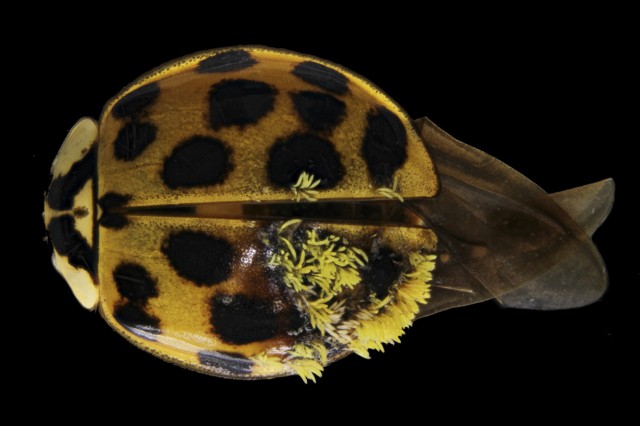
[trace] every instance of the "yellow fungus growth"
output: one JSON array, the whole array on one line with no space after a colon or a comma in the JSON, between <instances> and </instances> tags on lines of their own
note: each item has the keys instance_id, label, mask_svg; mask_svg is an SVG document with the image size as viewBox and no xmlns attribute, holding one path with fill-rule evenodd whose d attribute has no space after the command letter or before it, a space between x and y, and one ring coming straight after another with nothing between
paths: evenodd
<instances>
[{"instance_id":1,"label":"yellow fungus growth","mask_svg":"<svg viewBox=\"0 0 640 426\"><path fill-rule=\"evenodd\" d=\"M404 198L402 196L398 191L398 187L397 176L394 176L394 178L393 183L391 188L385 187L378 188L377 191L380 194L388 198L395 198L402 202L404 202Z\"/></svg>"},{"instance_id":2,"label":"yellow fungus growth","mask_svg":"<svg viewBox=\"0 0 640 426\"><path fill-rule=\"evenodd\" d=\"M331 320L333 312L327 304L333 296L327 296L323 298L310 301L305 300L310 321L312 327L318 329L322 335L324 335L326 328L331 326Z\"/></svg>"},{"instance_id":3,"label":"yellow fungus growth","mask_svg":"<svg viewBox=\"0 0 640 426\"><path fill-rule=\"evenodd\" d=\"M321 181L319 179L315 179L314 176L303 171L300 175L296 183L290 187L294 195L293 199L298 202L304 199L308 201L316 201L318 200L314 197L320 192L314 189L319 185Z\"/></svg>"},{"instance_id":4,"label":"yellow fungus growth","mask_svg":"<svg viewBox=\"0 0 640 426\"><path fill-rule=\"evenodd\" d=\"M316 383L316 376L321 377L322 375L323 367L320 363L313 359L299 358L295 358L290 361L288 365L299 375L305 384L310 380Z\"/></svg>"},{"instance_id":5,"label":"yellow fungus growth","mask_svg":"<svg viewBox=\"0 0 640 426\"><path fill-rule=\"evenodd\" d=\"M368 307L360 311L352 323L354 327L350 333L352 337L350 347L353 352L365 358L369 358L368 350L384 351L383 344L392 344L400 342L399 338L404 334L404 330L412 325L413 320L418 312L420 304L425 304L430 296L430 282L432 278L432 272L435 267L436 255L426 255L417 253L411 253L409 261L413 271L403 274L392 296L388 296L384 301L375 301Z\"/></svg>"},{"instance_id":6,"label":"yellow fungus growth","mask_svg":"<svg viewBox=\"0 0 640 426\"><path fill-rule=\"evenodd\" d=\"M296 344L288 354L289 359L287 363L302 379L305 384L309 380L316 382L316 377L321 377L324 367L327 362L327 350L324 345L320 341L307 344Z\"/></svg>"},{"instance_id":7,"label":"yellow fungus growth","mask_svg":"<svg viewBox=\"0 0 640 426\"><path fill-rule=\"evenodd\" d=\"M269 262L270 266L281 266L284 270L284 284L298 292L307 291L312 295L318 296L313 303L326 299L327 301L339 293L345 288L354 288L361 280L358 268L364 266L367 260L366 254L360 249L354 250L345 239L332 235L320 239L315 229L306 231L306 239L297 252L290 240L280 234L279 240L284 247L280 248L277 253L272 256ZM315 307L325 309L316 304Z\"/></svg>"},{"instance_id":8,"label":"yellow fungus growth","mask_svg":"<svg viewBox=\"0 0 640 426\"><path fill-rule=\"evenodd\" d=\"M316 382L316 377L321 377L328 358L328 352L325 346L320 339L305 343L298 343L285 353L277 354L266 352L259 353L252 358L255 368L259 369L262 373L279 374L294 372L301 377L305 384L309 381Z\"/></svg>"},{"instance_id":9,"label":"yellow fungus growth","mask_svg":"<svg viewBox=\"0 0 640 426\"><path fill-rule=\"evenodd\" d=\"M297 225L303 221L300 219L291 219L282 224L280 228L279 229L279 233L281 233L287 228L290 226Z\"/></svg>"},{"instance_id":10,"label":"yellow fungus growth","mask_svg":"<svg viewBox=\"0 0 640 426\"><path fill-rule=\"evenodd\" d=\"M352 245L343 237L328 233L319 233L316 229L300 228L301 220L295 219L286 222L279 228L275 252L271 257L268 264L280 271L284 284L292 290L298 309L306 314L309 327L316 332L315 337L294 345L292 349L277 356L262 354L254 357L257 367L266 371L280 364L280 372L293 371L305 381L313 381L322 374L323 366L327 364L328 348L344 348L368 359L370 350L384 351L383 345L396 343L412 323L422 304L426 303L430 295L430 287L436 256L417 250L406 253L403 271L389 289L388 294L380 299L362 281L362 274L368 267L369 257L363 249Z\"/></svg>"},{"instance_id":11,"label":"yellow fungus growth","mask_svg":"<svg viewBox=\"0 0 640 426\"><path fill-rule=\"evenodd\" d=\"M256 367L265 374L279 374L283 369L282 357L264 352L256 355L252 359Z\"/></svg>"}]
</instances>

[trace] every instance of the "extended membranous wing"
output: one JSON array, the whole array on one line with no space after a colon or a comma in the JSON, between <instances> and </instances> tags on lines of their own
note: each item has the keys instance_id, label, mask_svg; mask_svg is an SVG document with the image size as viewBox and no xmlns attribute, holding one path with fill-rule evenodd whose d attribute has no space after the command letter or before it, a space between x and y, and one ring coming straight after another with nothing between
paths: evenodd
<instances>
[{"instance_id":1,"label":"extended membranous wing","mask_svg":"<svg viewBox=\"0 0 640 426\"><path fill-rule=\"evenodd\" d=\"M409 201L411 205L438 234L441 253L438 273L434 276L433 297L423 308L420 315L425 316L447 309L495 298L505 306L530 309L564 309L586 305L600 298L606 288L607 278L605 266L590 236L610 211L613 200L613 181L610 180L551 196L534 183L507 165L483 152L454 139L425 118L415 122L437 165L442 189L436 198Z\"/></svg>"}]
</instances>

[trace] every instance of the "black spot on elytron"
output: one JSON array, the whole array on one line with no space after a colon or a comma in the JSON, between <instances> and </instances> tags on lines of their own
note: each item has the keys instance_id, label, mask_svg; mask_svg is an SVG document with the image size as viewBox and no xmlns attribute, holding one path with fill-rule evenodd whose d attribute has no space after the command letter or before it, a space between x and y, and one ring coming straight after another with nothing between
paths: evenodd
<instances>
[{"instance_id":1,"label":"black spot on elytron","mask_svg":"<svg viewBox=\"0 0 640 426\"><path fill-rule=\"evenodd\" d=\"M301 134L276 142L269 151L268 174L271 181L278 186L287 188L296 182L302 172L306 172L321 180L317 188L332 188L344 177L344 168L340 161L339 156L331 142L316 136L305 134Z\"/></svg>"},{"instance_id":2,"label":"black spot on elytron","mask_svg":"<svg viewBox=\"0 0 640 426\"><path fill-rule=\"evenodd\" d=\"M394 172L403 165L407 157L406 149L407 141L406 130L400 119L385 107L381 106L368 113L367 122L367 127L362 147L362 155L366 163L369 172L374 182L379 186L387 186L391 185Z\"/></svg>"},{"instance_id":3,"label":"black spot on elytron","mask_svg":"<svg viewBox=\"0 0 640 426\"><path fill-rule=\"evenodd\" d=\"M233 125L244 126L256 123L273 109L277 90L272 86L263 82L243 79L234 79L232 80L224 80L212 86L209 95L209 103L210 109L209 114L211 127L216 130Z\"/></svg>"},{"instance_id":4,"label":"black spot on elytron","mask_svg":"<svg viewBox=\"0 0 640 426\"><path fill-rule=\"evenodd\" d=\"M156 281L143 266L132 262L123 262L118 265L113 272L113 278L120 295L132 302L144 305L149 298L157 297L158 293Z\"/></svg>"},{"instance_id":5,"label":"black spot on elytron","mask_svg":"<svg viewBox=\"0 0 640 426\"><path fill-rule=\"evenodd\" d=\"M132 122L126 124L119 132L114 142L114 154L117 159L125 161L131 161L138 157L155 139L157 131L156 126L149 123Z\"/></svg>"},{"instance_id":6,"label":"black spot on elytron","mask_svg":"<svg viewBox=\"0 0 640 426\"><path fill-rule=\"evenodd\" d=\"M169 235L165 240L162 247L162 251L178 275L191 281L198 286L211 286L227 280L230 276L234 255L233 248L228 241L202 232L188 231L180 231Z\"/></svg>"},{"instance_id":7,"label":"black spot on elytron","mask_svg":"<svg viewBox=\"0 0 640 426\"><path fill-rule=\"evenodd\" d=\"M116 103L112 109L112 115L116 118L124 118L129 117L134 118L138 118L141 113L152 104L156 101L160 91L160 89L157 83L151 83L134 90L123 97Z\"/></svg>"},{"instance_id":8,"label":"black spot on elytron","mask_svg":"<svg viewBox=\"0 0 640 426\"><path fill-rule=\"evenodd\" d=\"M162 176L164 183L171 189L207 186L218 184L223 182L233 167L230 161L230 151L220 140L203 136L195 136L179 144L165 160Z\"/></svg>"},{"instance_id":9,"label":"black spot on elytron","mask_svg":"<svg viewBox=\"0 0 640 426\"><path fill-rule=\"evenodd\" d=\"M67 256L69 264L77 268L82 268L88 271L92 276L95 270L95 254L83 236L75 229L75 220L72 215L65 214L51 219L48 228L50 238L56 252L63 256Z\"/></svg>"},{"instance_id":10,"label":"black spot on elytron","mask_svg":"<svg viewBox=\"0 0 640 426\"><path fill-rule=\"evenodd\" d=\"M78 207L74 209L73 210L73 216L78 219L84 218L84 217L88 216L89 212L87 208L85 207Z\"/></svg>"},{"instance_id":11,"label":"black spot on elytron","mask_svg":"<svg viewBox=\"0 0 640 426\"><path fill-rule=\"evenodd\" d=\"M274 306L262 299L239 295L216 295L212 300L211 306L212 322L214 330L219 337L228 343L240 345L269 339L277 335L281 327L280 320Z\"/></svg>"},{"instance_id":12,"label":"black spot on elytron","mask_svg":"<svg viewBox=\"0 0 640 426\"><path fill-rule=\"evenodd\" d=\"M74 198L83 187L87 181L95 176L96 168L96 145L94 144L86 155L80 160L73 164L68 173L52 180L47 197L47 202L52 209L59 210L68 210L74 208L73 204Z\"/></svg>"},{"instance_id":13,"label":"black spot on elytron","mask_svg":"<svg viewBox=\"0 0 640 426\"><path fill-rule=\"evenodd\" d=\"M201 351L197 353L200 364L205 366L212 367L215 369L221 369L234 374L241 375L245 375L251 372L251 367L253 366L253 362L240 354L223 352Z\"/></svg>"},{"instance_id":14,"label":"black spot on elytron","mask_svg":"<svg viewBox=\"0 0 640 426\"><path fill-rule=\"evenodd\" d=\"M236 71L251 67L257 63L250 53L244 50L238 49L223 52L202 60L198 65L197 71L201 73L214 73Z\"/></svg>"},{"instance_id":15,"label":"black spot on elytron","mask_svg":"<svg viewBox=\"0 0 640 426\"><path fill-rule=\"evenodd\" d=\"M109 192L102 196L98 202L98 203L103 210L111 210L117 208L123 207L128 203L131 198L130 195L119 194L114 192Z\"/></svg>"},{"instance_id":16,"label":"black spot on elytron","mask_svg":"<svg viewBox=\"0 0 640 426\"><path fill-rule=\"evenodd\" d=\"M375 253L369 255L369 262L366 269L363 272L363 281L369 290L375 293L376 297L382 300L388 295L389 291L393 285L399 278L402 271L402 258L388 247L382 247Z\"/></svg>"},{"instance_id":17,"label":"black spot on elytron","mask_svg":"<svg viewBox=\"0 0 640 426\"><path fill-rule=\"evenodd\" d=\"M345 94L348 90L348 80L346 76L335 70L319 63L310 61L306 61L297 65L293 70L293 74L304 81L325 90L338 94Z\"/></svg>"},{"instance_id":18,"label":"black spot on elytron","mask_svg":"<svg viewBox=\"0 0 640 426\"><path fill-rule=\"evenodd\" d=\"M291 94L296 110L307 126L312 130L320 132L330 131L344 120L346 107L344 102L331 95L323 93L310 91L304 91Z\"/></svg>"},{"instance_id":19,"label":"black spot on elytron","mask_svg":"<svg viewBox=\"0 0 640 426\"><path fill-rule=\"evenodd\" d=\"M144 306L130 302L117 305L114 311L114 316L116 320L130 331L135 334L145 337L144 333L156 334L160 334L160 320L147 312Z\"/></svg>"},{"instance_id":20,"label":"black spot on elytron","mask_svg":"<svg viewBox=\"0 0 640 426\"><path fill-rule=\"evenodd\" d=\"M105 227L113 229L121 229L129 223L128 218L123 213L116 211L121 207L122 207L128 203L131 197L130 196L109 192L99 199L98 204L100 205L102 212L101 216L99 220L99 224Z\"/></svg>"}]
</instances>

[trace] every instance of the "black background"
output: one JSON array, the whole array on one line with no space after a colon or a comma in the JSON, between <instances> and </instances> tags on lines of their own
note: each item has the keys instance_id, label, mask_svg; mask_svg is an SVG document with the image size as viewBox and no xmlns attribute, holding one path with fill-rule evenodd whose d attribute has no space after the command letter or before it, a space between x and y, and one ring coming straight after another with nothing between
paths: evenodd
<instances>
[{"instance_id":1,"label":"black background","mask_svg":"<svg viewBox=\"0 0 640 426\"><path fill-rule=\"evenodd\" d=\"M300 406L327 410L340 405L358 413L404 412L420 415L441 414L446 403L459 408L445 413L452 418L464 415L466 406L500 417L508 407L531 416L551 417L551 407L565 414L615 407L620 384L637 378L637 351L629 347L638 340L636 312L639 272L637 214L632 199L637 197L637 133L624 133L624 127L637 122L637 88L632 84L631 35L624 12L595 10L505 12L509 18L480 19L480 11L442 15L432 10L379 10L346 19L327 10L298 11L298 18L286 18L276 9L257 11L247 5L244 13L264 21L257 26L238 15L227 19L223 13L207 12L191 25L197 10L162 21L148 14L142 19L125 14L101 24L75 20L37 29L43 32L37 46L25 46L20 62L28 89L19 115L26 116L28 138L16 144L29 165L31 180L27 182L28 249L27 282L19 282L26 291L14 308L27 313L28 321L14 321L16 347L29 356L15 355L32 392L42 395L65 386L73 390L66 396L71 400L113 401L123 405L156 407L161 398L178 406L223 409L229 400L247 404L241 415L250 416L252 403L270 402L257 413L268 417L285 415L287 407ZM399 344L367 360L352 356L328 367L318 384L305 385L296 377L254 382L238 382L208 377L172 366L133 347L109 328L97 313L84 312L48 261L51 252L41 221L42 196L48 185L50 164L69 128L83 115L97 117L106 101L137 76L162 63L199 50L242 44L259 44L311 54L339 63L369 78L403 106L414 119L425 115L453 136L506 162L550 192L613 177L619 188L613 212L594 238L609 268L611 288L600 302L582 309L560 312L533 312L504 309L489 303L453 310L416 322ZM353 395L363 395L364 403L354 403Z\"/></svg>"}]
</instances>

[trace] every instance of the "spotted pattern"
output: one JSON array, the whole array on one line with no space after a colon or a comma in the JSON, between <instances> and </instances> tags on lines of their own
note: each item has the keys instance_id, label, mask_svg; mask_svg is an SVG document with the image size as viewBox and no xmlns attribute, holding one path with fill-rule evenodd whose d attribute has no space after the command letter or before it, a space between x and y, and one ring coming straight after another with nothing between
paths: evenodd
<instances>
[{"instance_id":1,"label":"spotted pattern","mask_svg":"<svg viewBox=\"0 0 640 426\"><path fill-rule=\"evenodd\" d=\"M302 325L302 321L297 312L285 311L284 313L280 312L269 301L240 294L229 295L225 294L218 294L211 301L211 323L216 334L227 343L241 345L270 339L279 335L286 335L287 331L294 330Z\"/></svg>"},{"instance_id":2,"label":"spotted pattern","mask_svg":"<svg viewBox=\"0 0 640 426\"><path fill-rule=\"evenodd\" d=\"M346 76L335 70L319 63L311 61L304 61L297 65L293 70L293 74L304 81L315 86L330 92L340 95L342 95L348 92L348 80Z\"/></svg>"},{"instance_id":3,"label":"spotted pattern","mask_svg":"<svg viewBox=\"0 0 640 426\"><path fill-rule=\"evenodd\" d=\"M161 82L163 93L157 83L147 84L127 94L114 104L101 135L106 135L106 157L101 159L105 171L101 189L99 226L115 230L127 227L130 219L123 212L131 199L130 195L108 191L127 191L137 198L132 213L140 201L155 209L144 214L196 217L195 210L185 213L166 207L165 200L180 200L186 193L190 202L202 192L210 200L217 200L217 193L226 187L209 188L225 183L244 155L231 137L243 130L256 139L257 162L273 184L281 188L290 187L304 171L321 180L318 189L334 188L345 178L345 164L362 167L362 161L343 163L347 156L363 156L372 179L379 185L388 184L406 159L407 134L401 120L385 107L376 107L364 118L355 110L356 123L344 123L348 117L346 102L360 109L360 101L348 98L350 87L357 96L361 91L341 72L312 60L288 66L284 80L241 79L262 72L262 64L241 75L233 72L254 67L263 56L243 49L233 49L216 54L186 68L188 73L179 78L201 78L199 89L207 111L191 111L190 94L186 92L184 108L182 93L172 91L175 73ZM116 288L103 292L110 300L101 299L101 309L112 312L117 322L130 331L146 338L169 330L179 307L166 298L150 303L153 298L169 297L172 292L161 295L159 289L176 286L194 301L195 332L202 332L202 307L208 316L207 333L230 345L243 345L273 339L274 345L289 345L312 330L307 316L289 298L290 293L272 294L283 289L282 278L260 268L258 273L242 264L237 235L230 241L202 231L186 230L190 222L178 223L167 232L163 222L152 231L163 232L161 244L154 238L144 239L140 250L123 248L126 259L111 269L103 271L98 281ZM384 298L402 273L402 256L383 246L369 255L370 260L362 270L363 283L356 293ZM63 214L50 220L51 237L57 252L70 258L70 263L91 269L96 262L87 242L76 229L74 216ZM210 372L227 371L229 375L252 376L253 362L238 353L207 350L195 353L200 366L195 364L191 354L181 363ZM85 176L95 176L95 149L83 160L77 163L69 174L54 181L49 196L52 205L72 207L74 196L86 181ZM118 168L151 177L150 181L160 193L130 190L117 176ZM96 226L93 235L101 234L107 253L129 233L105 231ZM363 133L361 152L338 152L334 144ZM268 129L260 121L274 111L277 99L277 106L287 112L283 124ZM186 138L184 128L173 124L184 112L199 121ZM164 105L153 106L160 100L177 100L174 111ZM145 257L149 245L163 253ZM251 354L251 349L239 347L230 350ZM339 214L323 210L317 217L326 214L336 218ZM138 226L127 228L138 239ZM148 345L153 350L164 354L161 346ZM314 203L302 203L299 209L310 208ZM370 106L378 97L361 101ZM163 146L152 146L160 135ZM114 164L110 147L115 159L129 164ZM275 85L282 83L281 99ZM167 188L156 188L159 178ZM173 120L166 128L165 116ZM87 212L73 211L79 218ZM266 151L268 155L266 166L262 157ZM184 189L205 187L194 192Z\"/></svg>"},{"instance_id":4,"label":"spotted pattern","mask_svg":"<svg viewBox=\"0 0 640 426\"><path fill-rule=\"evenodd\" d=\"M68 257L69 264L77 268L82 268L93 274L95 270L95 253L81 233L76 230L74 217L68 214L65 214L51 219L48 228L50 238L55 250L59 255Z\"/></svg>"},{"instance_id":5,"label":"spotted pattern","mask_svg":"<svg viewBox=\"0 0 640 426\"><path fill-rule=\"evenodd\" d=\"M160 89L157 83L151 83L134 90L123 97L116 103L112 109L112 115L116 118L124 118L139 119L146 109L156 101L160 93Z\"/></svg>"},{"instance_id":6,"label":"spotted pattern","mask_svg":"<svg viewBox=\"0 0 640 426\"><path fill-rule=\"evenodd\" d=\"M113 271L112 276L122 300L115 305L114 310L114 316L117 321L133 333L149 340L148 334L156 335L161 333L160 323L160 319L153 315L148 310L148 299L157 297L159 294L156 281L147 270L141 265L131 261L123 261Z\"/></svg>"},{"instance_id":7,"label":"spotted pattern","mask_svg":"<svg viewBox=\"0 0 640 426\"><path fill-rule=\"evenodd\" d=\"M95 176L96 169L97 147L94 145L81 160L73 164L68 173L53 179L50 185L49 191L47 194L47 202L50 207L55 210L68 210L73 208L74 198L87 182Z\"/></svg>"},{"instance_id":8,"label":"spotted pattern","mask_svg":"<svg viewBox=\"0 0 640 426\"><path fill-rule=\"evenodd\" d=\"M325 132L333 130L339 124L343 121L346 111L346 106L344 102L331 95L319 92L306 91L296 93L292 93L291 96L296 110L304 122L311 130L319 132Z\"/></svg>"},{"instance_id":9,"label":"spotted pattern","mask_svg":"<svg viewBox=\"0 0 640 426\"><path fill-rule=\"evenodd\" d=\"M160 320L156 317L148 312L147 311L144 305L139 304L132 302L126 302L117 305L114 310L114 316L117 321L133 333L142 337L149 338L143 333L155 334L153 335L161 334L160 325Z\"/></svg>"},{"instance_id":10,"label":"spotted pattern","mask_svg":"<svg viewBox=\"0 0 640 426\"><path fill-rule=\"evenodd\" d=\"M277 90L272 86L264 82L242 79L227 79L213 85L209 93L209 115L211 127L215 130L230 126L243 126L255 124L263 117L273 110Z\"/></svg>"},{"instance_id":11,"label":"spotted pattern","mask_svg":"<svg viewBox=\"0 0 640 426\"><path fill-rule=\"evenodd\" d=\"M268 167L269 180L278 186L283 187L288 187L296 182L302 172L306 172L321 180L317 188L332 188L343 178L345 171L338 154L332 143L327 140L311 134L299 134L277 142L271 147L269 154Z\"/></svg>"},{"instance_id":12,"label":"spotted pattern","mask_svg":"<svg viewBox=\"0 0 640 426\"><path fill-rule=\"evenodd\" d=\"M102 213L99 219L99 224L107 228L116 229L123 229L129 222L129 221L126 215L116 210L126 205L129 201L131 196L109 192L103 196L98 200L98 204L101 208Z\"/></svg>"},{"instance_id":13,"label":"spotted pattern","mask_svg":"<svg viewBox=\"0 0 640 426\"><path fill-rule=\"evenodd\" d=\"M156 139L157 129L155 125L150 123L142 123L136 122L127 123L119 132L114 142L114 154L117 159L125 161L131 161L139 157L152 142Z\"/></svg>"},{"instance_id":14,"label":"spotted pattern","mask_svg":"<svg viewBox=\"0 0 640 426\"><path fill-rule=\"evenodd\" d=\"M371 177L378 186L390 186L393 179L393 174L406 162L407 137L405 128L399 118L386 108L381 106L369 112L367 119L367 127L361 151Z\"/></svg>"},{"instance_id":15,"label":"spotted pattern","mask_svg":"<svg viewBox=\"0 0 640 426\"><path fill-rule=\"evenodd\" d=\"M170 234L165 240L161 249L171 265L178 275L198 286L211 286L221 283L229 278L234 258L234 251L232 245L226 240L203 232L189 231L180 231Z\"/></svg>"},{"instance_id":16,"label":"spotted pattern","mask_svg":"<svg viewBox=\"0 0 640 426\"><path fill-rule=\"evenodd\" d=\"M216 73L237 71L248 68L256 64L257 62L250 53L245 50L238 49L236 50L231 50L219 53L215 55L202 60L198 63L197 71L201 73Z\"/></svg>"},{"instance_id":17,"label":"spotted pattern","mask_svg":"<svg viewBox=\"0 0 640 426\"><path fill-rule=\"evenodd\" d=\"M202 136L195 136L179 144L165 161L162 173L162 179L167 186L173 189L208 186L222 183L233 168L230 160L231 150L221 141L214 138Z\"/></svg>"},{"instance_id":18,"label":"spotted pattern","mask_svg":"<svg viewBox=\"0 0 640 426\"><path fill-rule=\"evenodd\" d=\"M122 97L114 106L111 112L113 117L124 120L125 124L120 130L113 143L115 159L125 161L131 161L139 157L151 143L155 141L157 132L157 127L146 119L149 107L155 103L159 97L160 91L158 84L154 82L143 86L136 89Z\"/></svg>"},{"instance_id":19,"label":"spotted pattern","mask_svg":"<svg viewBox=\"0 0 640 426\"><path fill-rule=\"evenodd\" d=\"M369 255L369 262L366 268L363 272L363 281L369 290L374 293L377 298L381 300L385 298L394 284L399 279L402 269L403 259L396 253L388 247L383 247Z\"/></svg>"},{"instance_id":20,"label":"spotted pattern","mask_svg":"<svg viewBox=\"0 0 640 426\"><path fill-rule=\"evenodd\" d=\"M126 298L131 302L139 304L145 304L149 298L158 297L157 282L144 267L136 263L130 262L123 262L117 266L113 273L113 278L116 284L117 289L122 297Z\"/></svg>"}]
</instances>

